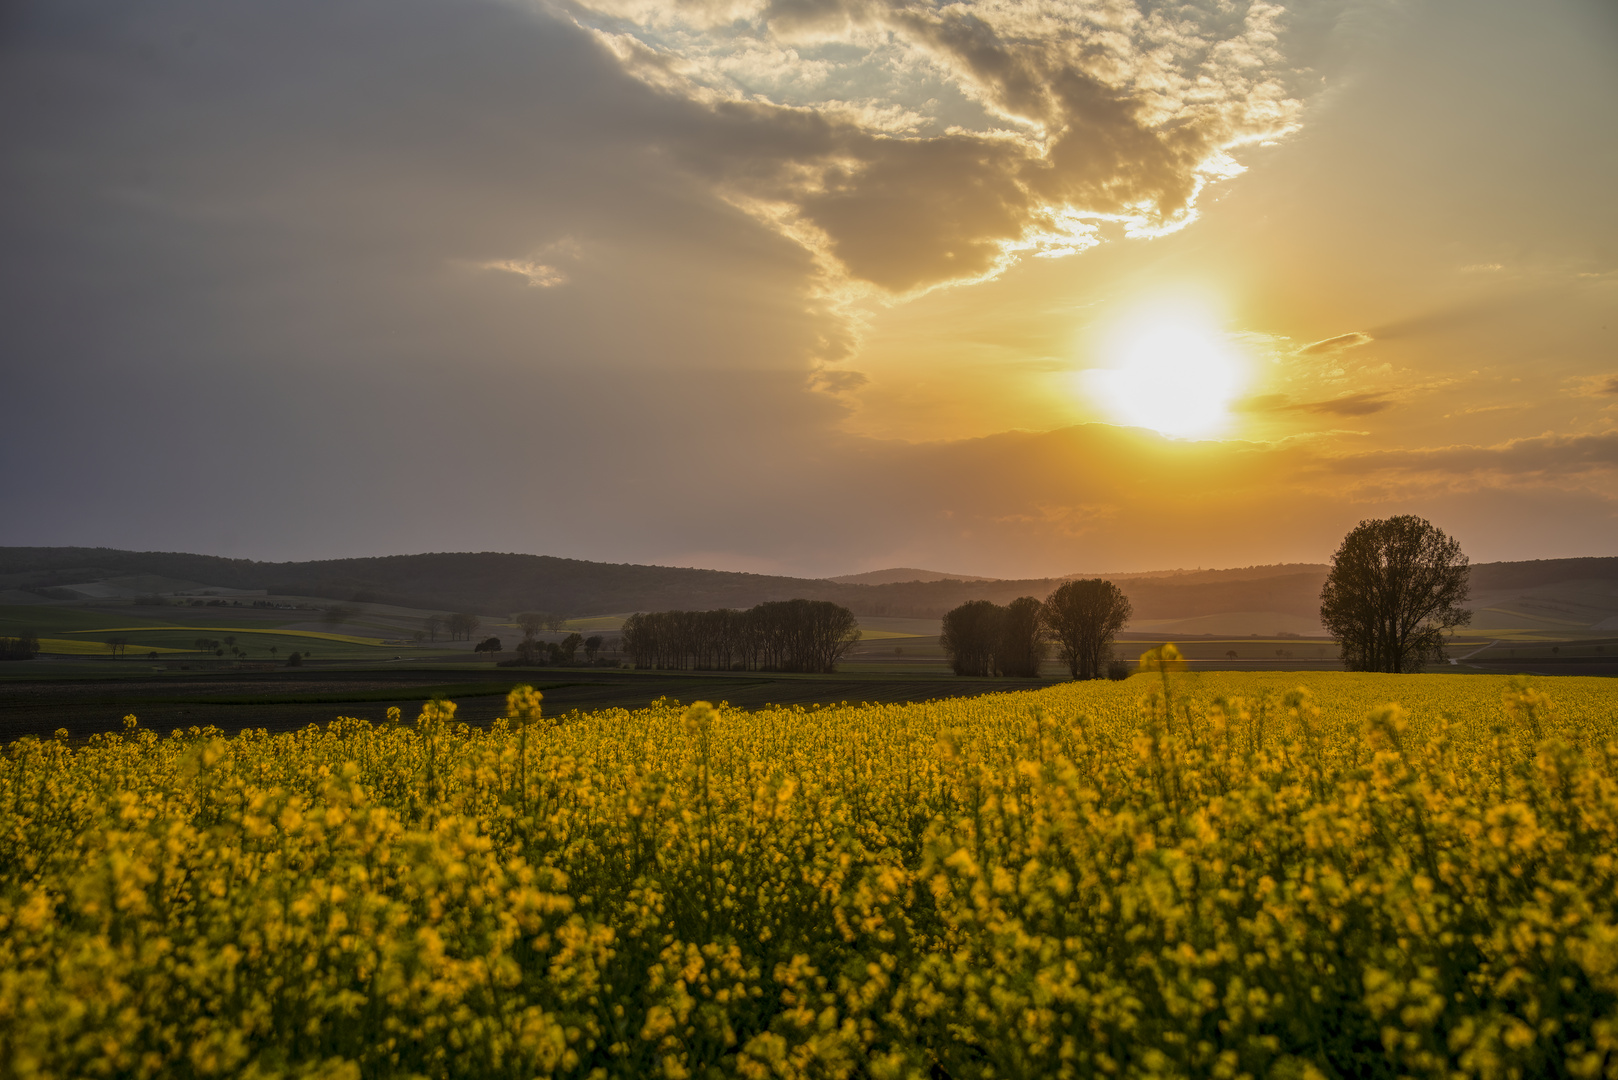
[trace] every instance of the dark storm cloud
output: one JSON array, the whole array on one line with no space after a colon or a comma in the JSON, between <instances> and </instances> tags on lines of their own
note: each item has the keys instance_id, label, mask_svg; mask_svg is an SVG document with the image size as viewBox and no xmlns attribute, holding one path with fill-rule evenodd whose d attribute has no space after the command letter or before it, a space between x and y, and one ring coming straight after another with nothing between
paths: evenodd
<instances>
[{"instance_id":1,"label":"dark storm cloud","mask_svg":"<svg viewBox=\"0 0 1618 1080\"><path fill-rule=\"evenodd\" d=\"M139 5L34 5L15 18L0 69L5 102L6 266L14 329L81 361L92 355L335 357L394 362L408 355L507 362L802 365L822 328L811 312L781 347L777 309L807 265L800 255L656 160L668 134L717 122L691 105L658 98L624 76L575 28L489 4L341 2L234 7L166 0ZM542 290L505 288L485 265L547 265L569 279L565 302ZM96 320L45 319L40 306L96 311Z\"/></svg>"},{"instance_id":2,"label":"dark storm cloud","mask_svg":"<svg viewBox=\"0 0 1618 1080\"><path fill-rule=\"evenodd\" d=\"M726 121L694 105L657 96L627 76L577 27L492 4L355 0L246 6L156 0L142 4L14 4L0 50L0 334L6 390L0 397L2 543L106 543L271 556L488 545L642 556L651 545L626 514L615 549L599 527L609 505L698 515L705 504L677 482L698 461L715 476L759 479L744 445L774 437L798 457L842 415L827 397L804 390L815 358L837 351L844 326L802 295L809 258L666 163L668 142L683 133L696 142Z\"/></svg>"}]
</instances>

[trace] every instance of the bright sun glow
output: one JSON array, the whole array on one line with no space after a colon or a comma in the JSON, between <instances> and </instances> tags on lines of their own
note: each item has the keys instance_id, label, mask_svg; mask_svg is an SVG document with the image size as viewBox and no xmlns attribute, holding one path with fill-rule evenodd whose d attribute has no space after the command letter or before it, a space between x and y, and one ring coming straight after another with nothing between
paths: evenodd
<instances>
[{"instance_id":1,"label":"bright sun glow","mask_svg":"<svg viewBox=\"0 0 1618 1080\"><path fill-rule=\"evenodd\" d=\"M1101 403L1118 422L1181 438L1209 437L1221 433L1231 421L1230 406L1241 390L1243 371L1239 358L1216 328L1191 315L1155 312L1128 325L1112 338L1105 352L1113 366L1081 372L1082 386L1087 394Z\"/></svg>"}]
</instances>

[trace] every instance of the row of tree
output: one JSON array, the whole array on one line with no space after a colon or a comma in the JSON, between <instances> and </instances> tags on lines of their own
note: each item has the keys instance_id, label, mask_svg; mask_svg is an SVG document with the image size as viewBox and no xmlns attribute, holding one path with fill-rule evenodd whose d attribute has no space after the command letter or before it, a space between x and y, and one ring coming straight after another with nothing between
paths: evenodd
<instances>
[{"instance_id":1,"label":"row of tree","mask_svg":"<svg viewBox=\"0 0 1618 1080\"><path fill-rule=\"evenodd\" d=\"M1362 522L1340 544L1321 594L1320 621L1337 643L1346 669L1397 673L1420 670L1426 663L1443 660L1446 640L1456 627L1469 624L1469 563L1458 542L1422 518L1406 515ZM1030 596L1002 607L984 599L965 603L945 614L940 641L958 675L1036 676L1052 641L1075 678L1099 678L1105 674L1113 640L1132 615L1131 602L1113 582L1095 579L1063 583L1042 602Z\"/></svg>"},{"instance_id":2,"label":"row of tree","mask_svg":"<svg viewBox=\"0 0 1618 1080\"><path fill-rule=\"evenodd\" d=\"M830 673L860 636L854 615L848 608L827 601L797 599L762 603L748 610L672 611L635 614L622 625L621 648L636 667L672 670L761 670Z\"/></svg>"},{"instance_id":3,"label":"row of tree","mask_svg":"<svg viewBox=\"0 0 1618 1080\"><path fill-rule=\"evenodd\" d=\"M1043 602L1034 597L1021 597L1003 607L986 600L969 601L945 614L940 641L957 675L1037 677L1053 642L1074 678L1090 679L1105 676L1113 640L1132 614L1129 598L1113 583L1102 578L1067 582L1055 589Z\"/></svg>"},{"instance_id":4,"label":"row of tree","mask_svg":"<svg viewBox=\"0 0 1618 1080\"><path fill-rule=\"evenodd\" d=\"M25 633L15 637L0 637L0 661L21 660L31 660L39 654L40 646L37 637L32 633Z\"/></svg>"},{"instance_id":5,"label":"row of tree","mask_svg":"<svg viewBox=\"0 0 1618 1080\"><path fill-rule=\"evenodd\" d=\"M579 663L578 655L582 648L585 664L594 664L607 641L602 635L583 636L574 631L560 641L540 641L532 634L527 634L515 647L516 658L503 662L510 666L573 665ZM485 651L497 654L501 651L500 638L491 637L475 647L475 651Z\"/></svg>"},{"instance_id":6,"label":"row of tree","mask_svg":"<svg viewBox=\"0 0 1618 1080\"><path fill-rule=\"evenodd\" d=\"M471 640L481 627L481 620L477 615L463 612L445 615L433 614L426 617L423 621L426 639L436 642L440 633L446 633L450 640Z\"/></svg>"}]
</instances>

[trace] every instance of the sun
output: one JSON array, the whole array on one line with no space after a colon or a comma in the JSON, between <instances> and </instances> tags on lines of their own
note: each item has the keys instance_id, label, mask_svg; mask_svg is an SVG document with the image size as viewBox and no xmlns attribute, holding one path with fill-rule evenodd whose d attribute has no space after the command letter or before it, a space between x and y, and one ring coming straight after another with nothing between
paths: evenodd
<instances>
[{"instance_id":1,"label":"sun","mask_svg":"<svg viewBox=\"0 0 1618 1080\"><path fill-rule=\"evenodd\" d=\"M1208 320L1186 311L1152 311L1128 322L1109 337L1104 351L1112 366L1080 372L1084 392L1102 405L1115 420L1126 425L1147 428L1178 439L1216 436L1228 428L1232 419L1231 406L1242 389L1244 366L1224 335Z\"/></svg>"}]
</instances>

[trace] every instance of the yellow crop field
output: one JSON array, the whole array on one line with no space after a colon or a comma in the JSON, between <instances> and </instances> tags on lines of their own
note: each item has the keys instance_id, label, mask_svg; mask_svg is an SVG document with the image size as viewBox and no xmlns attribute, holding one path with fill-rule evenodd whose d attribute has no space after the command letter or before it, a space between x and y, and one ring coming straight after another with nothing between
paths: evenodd
<instances>
[{"instance_id":1,"label":"yellow crop field","mask_svg":"<svg viewBox=\"0 0 1618 1080\"><path fill-rule=\"evenodd\" d=\"M413 723L340 722L283 736L127 730L83 744L22 739L0 758L0 1076L501 1077L1618 1077L1618 683L1568 677L1533 686L1494 676L1145 672L1130 679L924 704L738 710L660 702L647 709L545 718L533 691L514 691L505 718L486 730L455 723L452 704L429 704Z\"/></svg>"},{"instance_id":2,"label":"yellow crop field","mask_svg":"<svg viewBox=\"0 0 1618 1080\"><path fill-rule=\"evenodd\" d=\"M54 655L110 655L111 650L105 642L93 640L58 638L39 638L41 652ZM132 659L138 658L152 652L163 654L179 653L185 651L177 648L153 646L131 646L124 647L123 655Z\"/></svg>"},{"instance_id":3,"label":"yellow crop field","mask_svg":"<svg viewBox=\"0 0 1618 1080\"><path fill-rule=\"evenodd\" d=\"M208 633L255 634L290 636L369 646L381 646L388 643L383 639L374 637L364 637L326 632L277 628L249 628L239 627L137 626L89 630L63 631L67 633L92 635L99 634L150 632L186 632L195 631Z\"/></svg>"}]
</instances>

